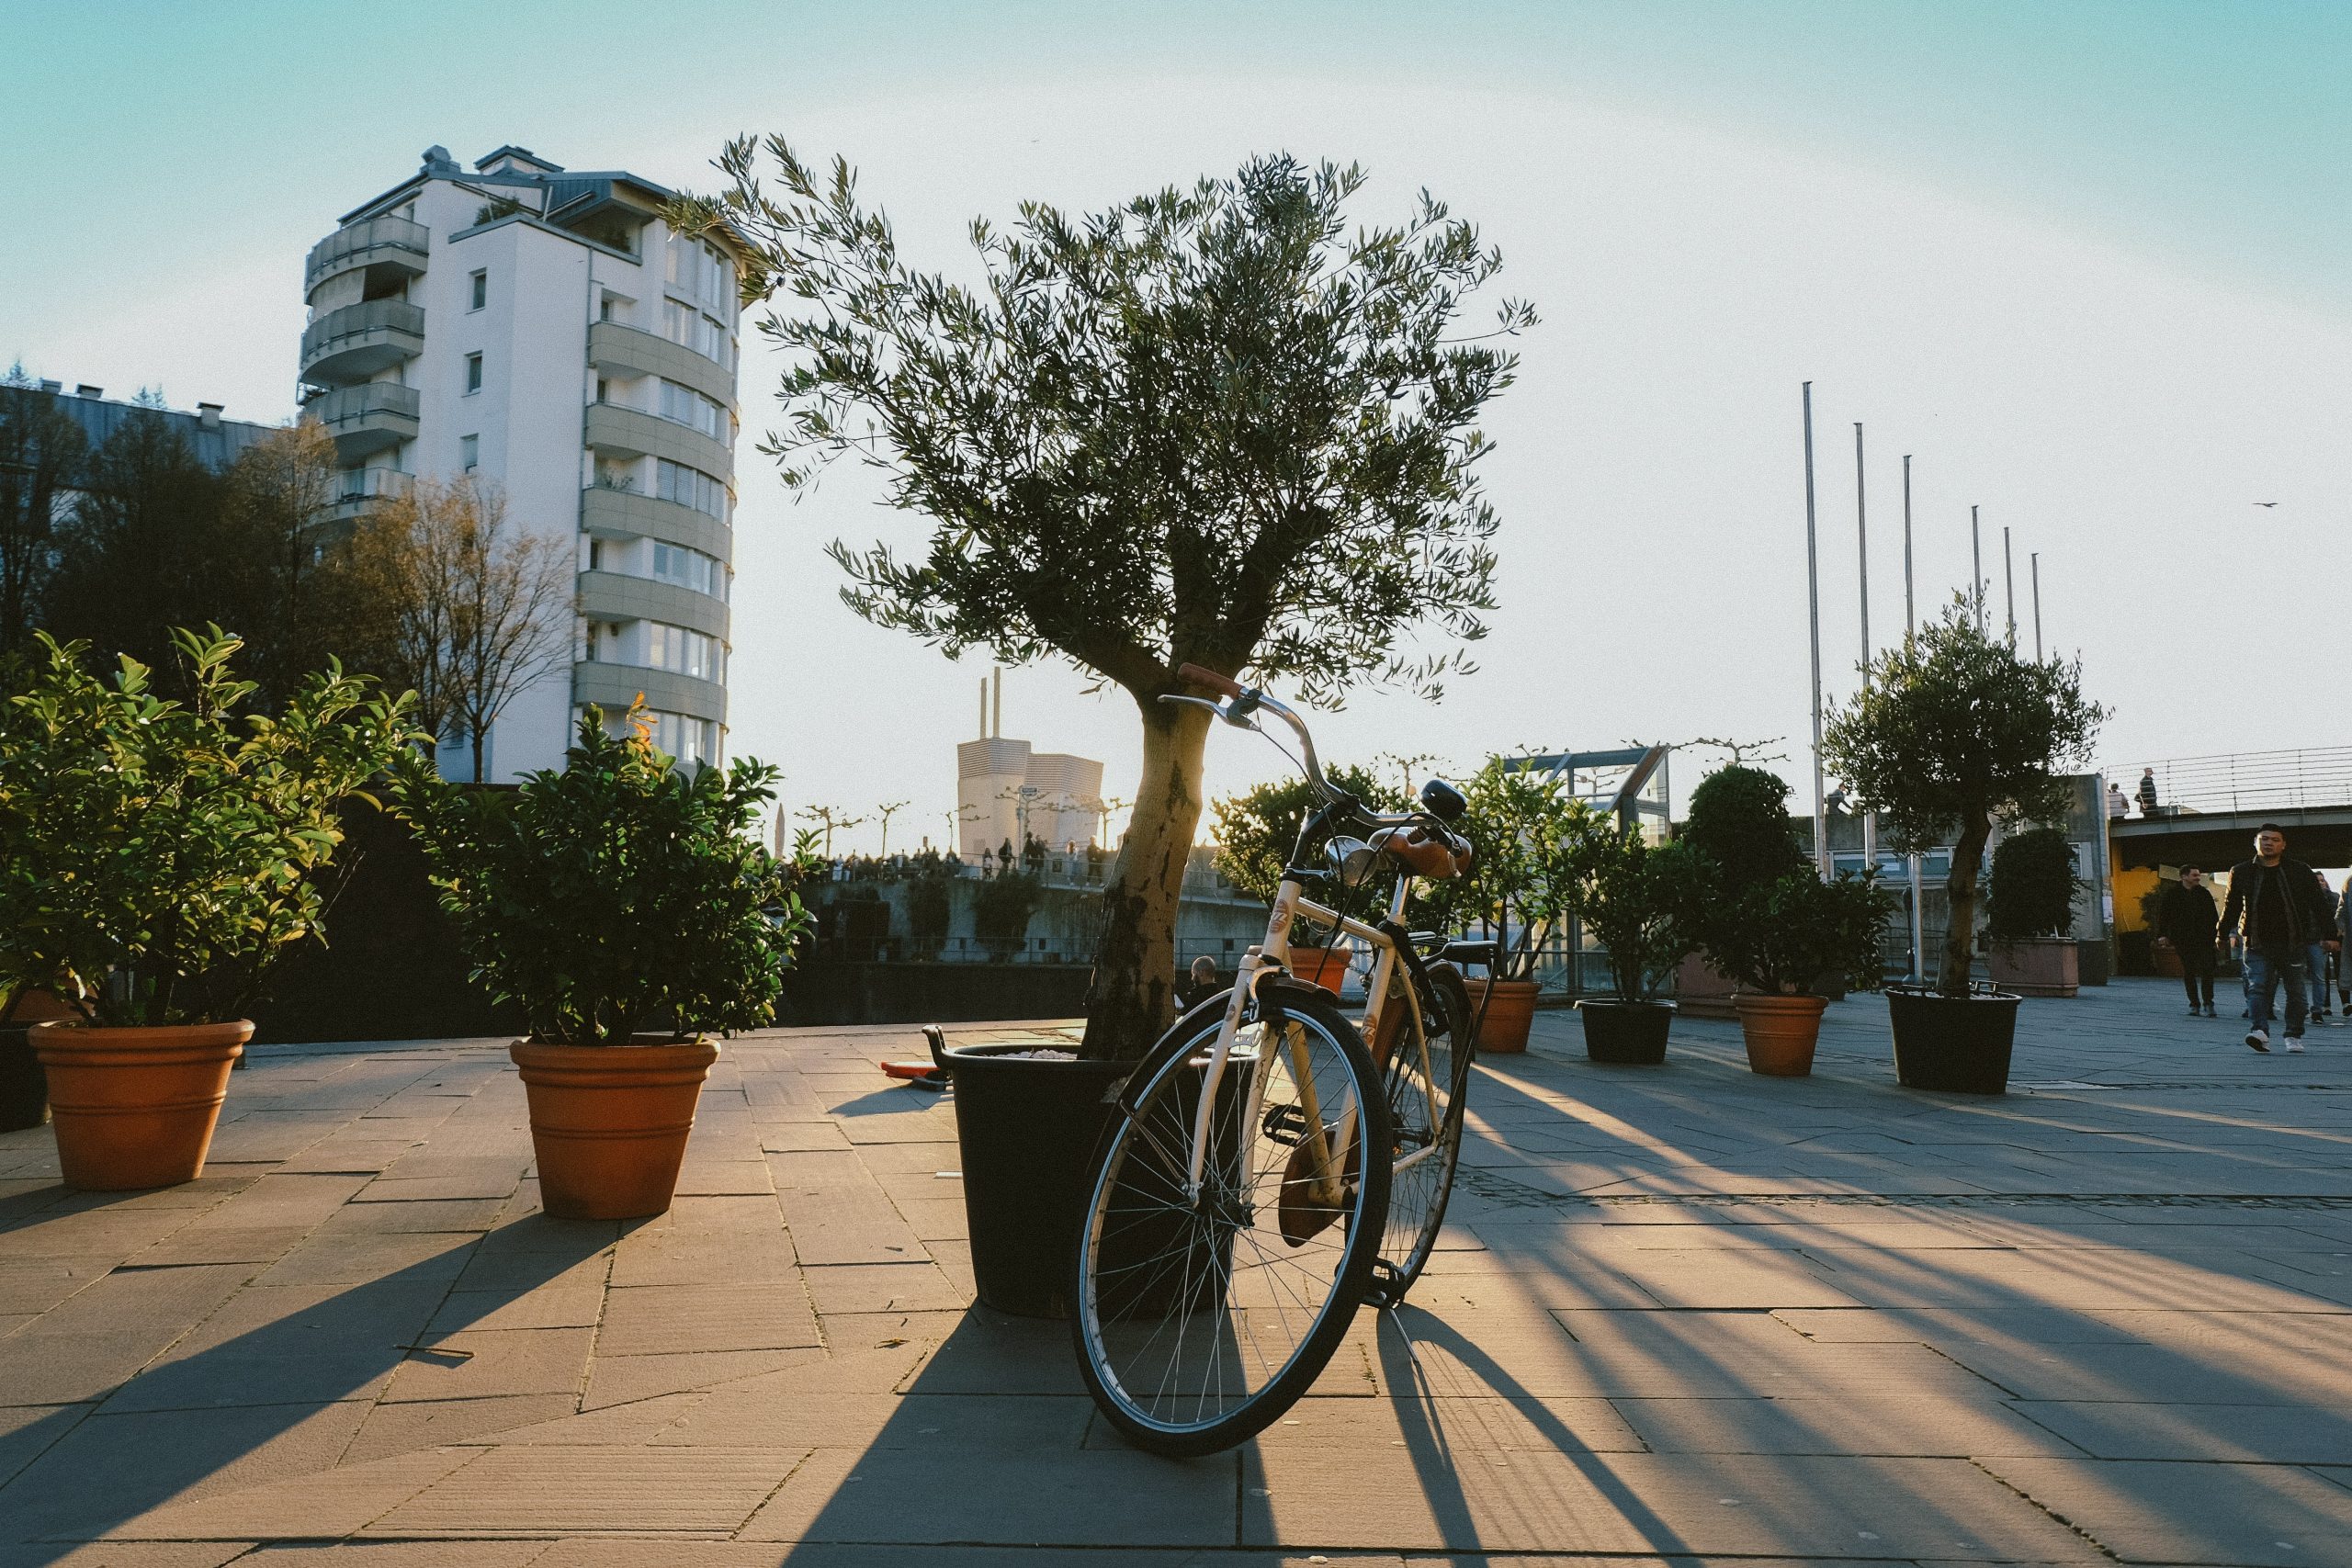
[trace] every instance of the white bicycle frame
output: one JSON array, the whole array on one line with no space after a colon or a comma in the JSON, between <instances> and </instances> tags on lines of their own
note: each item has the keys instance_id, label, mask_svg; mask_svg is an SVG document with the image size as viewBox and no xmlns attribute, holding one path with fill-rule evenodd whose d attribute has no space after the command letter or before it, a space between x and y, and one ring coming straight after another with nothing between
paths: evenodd
<instances>
[{"instance_id":1,"label":"white bicycle frame","mask_svg":"<svg viewBox=\"0 0 2352 1568\"><path fill-rule=\"evenodd\" d=\"M1420 1006L1410 982L1396 986L1399 954L1396 942L1385 932L1305 897L1302 883L1287 875L1278 886L1264 939L1246 952L1208 1060L1188 1152L1186 1197L1193 1204L1200 1201L1216 1096L1241 1025L1263 977L1290 973L1289 935L1295 919L1303 918L1340 936L1362 939L1376 953L1361 1032L1367 1043L1377 1047L1385 1010L1395 1000L1405 1004L1412 1039L1393 1043L1417 1052L1433 1129L1438 1123L1439 1109ZM1351 1146L1358 1107L1348 1106L1337 1126L1326 1131L1304 1048L1285 1032L1283 1043L1292 1053L1307 1137L1316 1144L1312 1196L1317 1203L1337 1207L1341 1196L1340 1152ZM1255 1139L1248 1134L1261 1117L1271 1046L1251 1060L1252 1077L1241 1150L1243 1190L1254 1180ZM1300 720L1279 704L1261 698L1261 705L1288 721L1305 743L1308 776L1323 784L1311 740ZM1400 867L1387 914L1390 924L1399 926L1414 876ZM1438 1152L1434 1138L1430 1145L1395 1161L1393 1169L1403 1170ZM1401 827L1418 819L1414 814L1371 814L1371 821Z\"/></svg>"}]
</instances>

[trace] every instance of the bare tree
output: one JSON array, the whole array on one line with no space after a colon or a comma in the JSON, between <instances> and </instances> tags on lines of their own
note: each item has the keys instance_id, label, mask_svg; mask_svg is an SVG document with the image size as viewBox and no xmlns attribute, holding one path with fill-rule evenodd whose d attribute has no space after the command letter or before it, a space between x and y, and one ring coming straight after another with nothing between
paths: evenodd
<instances>
[{"instance_id":1,"label":"bare tree","mask_svg":"<svg viewBox=\"0 0 2352 1568\"><path fill-rule=\"evenodd\" d=\"M880 803L876 808L881 826L881 844L880 858L888 859L888 835L891 819L911 803L905 800Z\"/></svg>"},{"instance_id":2,"label":"bare tree","mask_svg":"<svg viewBox=\"0 0 2352 1568\"><path fill-rule=\"evenodd\" d=\"M832 836L836 830L845 831L864 823L866 818L850 816L846 811L829 807L815 807L803 814L814 818L820 824L824 856L830 861L832 853Z\"/></svg>"},{"instance_id":3,"label":"bare tree","mask_svg":"<svg viewBox=\"0 0 2352 1568\"><path fill-rule=\"evenodd\" d=\"M55 397L41 392L18 364L0 378L0 651L23 646L38 616L40 595L54 558L55 534L86 461L86 443L79 425L57 408Z\"/></svg>"},{"instance_id":4,"label":"bare tree","mask_svg":"<svg viewBox=\"0 0 2352 1568\"><path fill-rule=\"evenodd\" d=\"M307 420L269 433L240 454L229 472L225 503L229 528L250 554L257 588L252 613L264 618L245 629L265 699L273 709L290 695L305 673L323 664L345 616L329 591L334 575L324 568L322 530L338 490L334 440L317 421Z\"/></svg>"},{"instance_id":5,"label":"bare tree","mask_svg":"<svg viewBox=\"0 0 2352 1568\"><path fill-rule=\"evenodd\" d=\"M438 738L462 734L470 745L473 779L483 777L487 731L522 692L568 664L576 575L571 542L511 526L501 494L469 480L446 485L420 480L407 496L391 500L365 520L346 550L346 568L370 610L363 663L388 680L418 692L417 721Z\"/></svg>"}]
</instances>

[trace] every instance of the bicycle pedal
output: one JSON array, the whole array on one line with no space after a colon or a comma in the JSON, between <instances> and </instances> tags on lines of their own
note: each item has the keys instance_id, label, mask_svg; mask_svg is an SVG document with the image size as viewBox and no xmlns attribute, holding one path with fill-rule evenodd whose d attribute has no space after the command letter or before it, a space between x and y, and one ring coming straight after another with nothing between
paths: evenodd
<instances>
[{"instance_id":1,"label":"bicycle pedal","mask_svg":"<svg viewBox=\"0 0 2352 1568\"><path fill-rule=\"evenodd\" d=\"M1269 1140L1287 1147L1296 1148L1306 1136L1308 1124L1301 1108L1292 1104L1280 1104L1268 1109L1261 1123L1261 1132Z\"/></svg>"},{"instance_id":2,"label":"bicycle pedal","mask_svg":"<svg viewBox=\"0 0 2352 1568\"><path fill-rule=\"evenodd\" d=\"M1386 1309L1400 1304L1409 1283L1396 1268L1385 1258L1375 1258L1373 1262L1371 1279L1363 1299L1364 1304L1379 1309Z\"/></svg>"}]
</instances>

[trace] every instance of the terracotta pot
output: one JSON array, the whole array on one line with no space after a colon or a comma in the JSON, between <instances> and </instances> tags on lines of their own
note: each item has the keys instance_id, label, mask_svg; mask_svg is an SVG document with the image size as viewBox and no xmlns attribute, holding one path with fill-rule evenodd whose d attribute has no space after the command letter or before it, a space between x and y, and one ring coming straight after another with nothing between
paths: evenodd
<instances>
[{"instance_id":1,"label":"terracotta pot","mask_svg":"<svg viewBox=\"0 0 2352 1568\"><path fill-rule=\"evenodd\" d=\"M1994 985L2017 995L2045 998L2075 998L2080 983L2079 956L2076 942L2071 938L2046 938L1991 943L1988 954L1988 971Z\"/></svg>"},{"instance_id":2,"label":"terracotta pot","mask_svg":"<svg viewBox=\"0 0 2352 1568\"><path fill-rule=\"evenodd\" d=\"M1482 1054L1518 1054L1526 1052L1538 987L1534 980L1487 980L1475 977L1466 981L1474 1017L1484 1010L1477 1035L1476 1050Z\"/></svg>"},{"instance_id":3,"label":"terracotta pot","mask_svg":"<svg viewBox=\"0 0 2352 1568\"><path fill-rule=\"evenodd\" d=\"M1293 976L1320 987L1335 996L1340 995L1350 971L1352 950L1346 947L1315 947L1295 945L1289 948L1289 962Z\"/></svg>"},{"instance_id":4,"label":"terracotta pot","mask_svg":"<svg viewBox=\"0 0 2352 1568\"><path fill-rule=\"evenodd\" d=\"M1737 1016L1733 1000L1736 984L1702 956L1695 953L1685 959L1677 970L1675 1000L1681 1016L1728 1021Z\"/></svg>"},{"instance_id":5,"label":"terracotta pot","mask_svg":"<svg viewBox=\"0 0 2352 1568\"><path fill-rule=\"evenodd\" d=\"M63 1181L87 1190L127 1190L171 1186L192 1180L201 1172L233 1064L254 1030L251 1021L149 1028L99 1028L56 1021L33 1024L28 1036L45 1073Z\"/></svg>"},{"instance_id":6,"label":"terracotta pot","mask_svg":"<svg viewBox=\"0 0 2352 1568\"><path fill-rule=\"evenodd\" d=\"M1821 1018L1827 999L1815 995L1772 995L1742 991L1736 999L1751 1071L1766 1076L1794 1077L1811 1074Z\"/></svg>"},{"instance_id":7,"label":"terracotta pot","mask_svg":"<svg viewBox=\"0 0 2352 1568\"><path fill-rule=\"evenodd\" d=\"M525 1085L544 1212L554 1218L627 1219L659 1215L670 1207L705 1077L720 1052L716 1043L651 1043L595 1047L515 1042L509 1049Z\"/></svg>"}]
</instances>

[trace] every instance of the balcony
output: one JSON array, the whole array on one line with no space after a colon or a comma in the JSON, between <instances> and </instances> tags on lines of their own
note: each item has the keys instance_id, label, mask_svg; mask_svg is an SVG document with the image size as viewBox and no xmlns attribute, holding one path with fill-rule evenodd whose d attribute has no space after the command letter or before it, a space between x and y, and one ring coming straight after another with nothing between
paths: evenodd
<instances>
[{"instance_id":1,"label":"balcony","mask_svg":"<svg viewBox=\"0 0 2352 1568\"><path fill-rule=\"evenodd\" d=\"M327 512L326 522L338 525L354 523L385 500L409 494L413 483L413 474L378 466L343 473L339 477L342 486Z\"/></svg>"},{"instance_id":2,"label":"balcony","mask_svg":"<svg viewBox=\"0 0 2352 1568\"><path fill-rule=\"evenodd\" d=\"M594 322L589 329L588 353L590 363L602 369L618 370L633 376L657 376L683 384L732 409L736 406L735 376L723 367L695 352L659 335L616 322Z\"/></svg>"},{"instance_id":3,"label":"balcony","mask_svg":"<svg viewBox=\"0 0 2352 1568\"><path fill-rule=\"evenodd\" d=\"M305 404L305 414L321 422L336 443L338 462L347 467L372 454L417 437L422 400L416 389L391 383L370 383L326 391Z\"/></svg>"},{"instance_id":4,"label":"balcony","mask_svg":"<svg viewBox=\"0 0 2352 1568\"><path fill-rule=\"evenodd\" d=\"M312 321L302 335L300 373L304 380L323 384L356 383L422 353L425 314L422 308L398 299L375 299L339 308Z\"/></svg>"},{"instance_id":5,"label":"balcony","mask_svg":"<svg viewBox=\"0 0 2352 1568\"><path fill-rule=\"evenodd\" d=\"M425 271L430 232L423 225L394 216L382 216L345 226L312 246L305 266L305 296L324 281L362 266L370 271L369 285L390 284L399 276L415 276Z\"/></svg>"},{"instance_id":6,"label":"balcony","mask_svg":"<svg viewBox=\"0 0 2352 1568\"><path fill-rule=\"evenodd\" d=\"M723 444L689 427L640 411L605 402L588 405L584 423L584 443L603 452L633 457L650 455L696 468L722 481L732 478L732 455Z\"/></svg>"},{"instance_id":7,"label":"balcony","mask_svg":"<svg viewBox=\"0 0 2352 1568\"><path fill-rule=\"evenodd\" d=\"M598 485L583 491L580 521L582 531L611 536L643 536L689 547L724 560L731 558L731 530L726 523L683 503L637 492Z\"/></svg>"}]
</instances>

